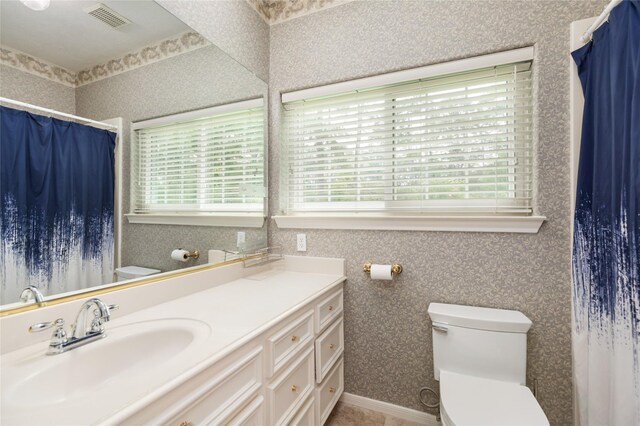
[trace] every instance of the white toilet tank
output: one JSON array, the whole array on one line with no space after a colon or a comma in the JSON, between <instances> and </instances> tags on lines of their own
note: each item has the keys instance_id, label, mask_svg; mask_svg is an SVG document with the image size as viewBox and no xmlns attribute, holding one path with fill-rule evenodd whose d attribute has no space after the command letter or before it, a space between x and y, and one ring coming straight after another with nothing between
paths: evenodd
<instances>
[{"instance_id":1,"label":"white toilet tank","mask_svg":"<svg viewBox=\"0 0 640 426\"><path fill-rule=\"evenodd\" d=\"M162 272L157 269L146 268L137 266L124 266L116 269L116 273L118 281L134 279L156 274Z\"/></svg>"},{"instance_id":2,"label":"white toilet tank","mask_svg":"<svg viewBox=\"0 0 640 426\"><path fill-rule=\"evenodd\" d=\"M434 378L440 380L440 371L444 370L461 374L521 384L525 384L526 372L527 333L532 323L525 315L518 311L436 303L430 303L428 310L432 323L434 366Z\"/></svg>"}]
</instances>

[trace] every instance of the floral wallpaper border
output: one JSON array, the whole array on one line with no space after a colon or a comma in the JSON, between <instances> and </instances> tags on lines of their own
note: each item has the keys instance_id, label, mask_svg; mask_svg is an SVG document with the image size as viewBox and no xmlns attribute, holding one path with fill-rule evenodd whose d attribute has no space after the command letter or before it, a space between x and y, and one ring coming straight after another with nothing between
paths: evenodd
<instances>
[{"instance_id":1,"label":"floral wallpaper border","mask_svg":"<svg viewBox=\"0 0 640 426\"><path fill-rule=\"evenodd\" d=\"M76 81L77 77L76 73L43 60L35 58L23 52L4 46L0 46L0 64L4 65L41 77L57 82L70 87L76 87Z\"/></svg>"},{"instance_id":2,"label":"floral wallpaper border","mask_svg":"<svg viewBox=\"0 0 640 426\"><path fill-rule=\"evenodd\" d=\"M182 33L126 54L121 57L112 59L102 64L98 64L90 68L75 72L58 66L49 62L34 57L6 46L0 46L0 64L4 65L75 88L81 86L138 68L210 45L209 41L197 33L192 31Z\"/></svg>"},{"instance_id":3,"label":"floral wallpaper border","mask_svg":"<svg viewBox=\"0 0 640 426\"><path fill-rule=\"evenodd\" d=\"M344 4L355 0L246 0L257 13L270 25L276 24L282 22L319 11L319 10Z\"/></svg>"}]
</instances>

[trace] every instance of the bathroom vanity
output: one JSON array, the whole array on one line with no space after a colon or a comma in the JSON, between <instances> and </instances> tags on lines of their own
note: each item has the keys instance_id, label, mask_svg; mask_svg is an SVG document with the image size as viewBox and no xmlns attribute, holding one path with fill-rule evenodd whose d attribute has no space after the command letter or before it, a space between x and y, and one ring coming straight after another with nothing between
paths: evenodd
<instances>
[{"instance_id":1,"label":"bathroom vanity","mask_svg":"<svg viewBox=\"0 0 640 426\"><path fill-rule=\"evenodd\" d=\"M26 331L32 323L55 320L59 317L70 320L83 301L74 301L2 318L2 398L0 419L3 424L142 424L197 425L201 424L272 425L286 424L323 425L343 390L343 300L344 260L287 256L284 260L253 268L244 268L242 262L101 295L105 303L118 304L120 308L105 325L105 338L57 355L46 356L49 333L31 335Z\"/></svg>"}]
</instances>

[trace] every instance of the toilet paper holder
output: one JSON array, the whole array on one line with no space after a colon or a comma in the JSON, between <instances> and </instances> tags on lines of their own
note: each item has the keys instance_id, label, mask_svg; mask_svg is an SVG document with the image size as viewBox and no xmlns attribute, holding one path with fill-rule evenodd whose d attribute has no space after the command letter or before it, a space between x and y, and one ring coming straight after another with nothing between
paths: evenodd
<instances>
[{"instance_id":1,"label":"toilet paper holder","mask_svg":"<svg viewBox=\"0 0 640 426\"><path fill-rule=\"evenodd\" d=\"M391 265L391 271L392 275L396 276L402 273L403 269L403 268L399 263L395 263ZM363 271L366 273L370 273L372 264L371 262L365 262L363 266Z\"/></svg>"},{"instance_id":2,"label":"toilet paper holder","mask_svg":"<svg viewBox=\"0 0 640 426\"><path fill-rule=\"evenodd\" d=\"M198 249L193 251L189 251L185 256L188 260L190 258L194 259L198 259L200 254Z\"/></svg>"},{"instance_id":3,"label":"toilet paper holder","mask_svg":"<svg viewBox=\"0 0 640 426\"><path fill-rule=\"evenodd\" d=\"M182 249L183 248L177 248L172 251L170 256L173 260L182 262L186 262L191 259L198 259L200 255L200 251L196 250L191 251Z\"/></svg>"}]
</instances>

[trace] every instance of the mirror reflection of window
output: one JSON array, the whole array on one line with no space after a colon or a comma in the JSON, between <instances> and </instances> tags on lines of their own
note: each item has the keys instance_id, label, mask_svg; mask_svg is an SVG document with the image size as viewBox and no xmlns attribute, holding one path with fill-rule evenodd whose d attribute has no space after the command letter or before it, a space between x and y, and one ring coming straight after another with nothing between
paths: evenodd
<instances>
[{"instance_id":1,"label":"mirror reflection of window","mask_svg":"<svg viewBox=\"0 0 640 426\"><path fill-rule=\"evenodd\" d=\"M264 115L262 98L155 119L134 124L132 182L132 214L164 213L188 214L193 213L264 213Z\"/></svg>"}]
</instances>

